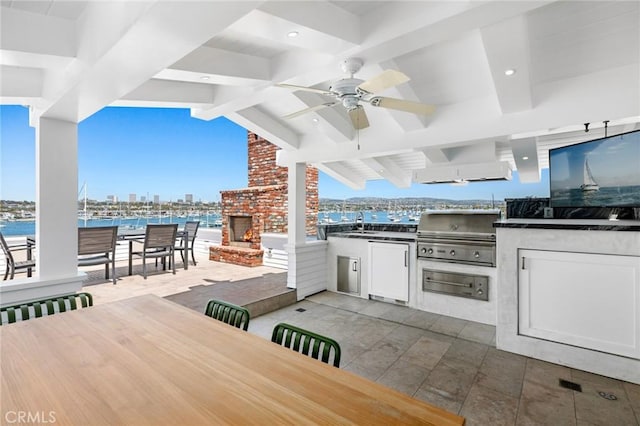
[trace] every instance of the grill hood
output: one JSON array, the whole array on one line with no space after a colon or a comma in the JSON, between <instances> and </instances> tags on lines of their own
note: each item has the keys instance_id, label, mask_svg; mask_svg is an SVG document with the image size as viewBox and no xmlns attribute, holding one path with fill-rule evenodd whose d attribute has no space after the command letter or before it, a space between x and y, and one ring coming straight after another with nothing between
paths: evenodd
<instances>
[{"instance_id":1,"label":"grill hood","mask_svg":"<svg viewBox=\"0 0 640 426\"><path fill-rule=\"evenodd\" d=\"M504 161L498 162L448 165L446 166L435 166L415 171L413 177L414 182L427 184L436 183L462 183L470 181L503 180L511 180L512 176L512 171L508 162Z\"/></svg>"}]
</instances>

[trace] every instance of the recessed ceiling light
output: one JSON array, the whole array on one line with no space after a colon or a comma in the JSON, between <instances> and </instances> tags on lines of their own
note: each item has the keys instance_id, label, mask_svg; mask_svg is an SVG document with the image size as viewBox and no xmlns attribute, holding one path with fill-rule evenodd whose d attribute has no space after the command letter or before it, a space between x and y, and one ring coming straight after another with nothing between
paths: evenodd
<instances>
[{"instance_id":1,"label":"recessed ceiling light","mask_svg":"<svg viewBox=\"0 0 640 426\"><path fill-rule=\"evenodd\" d=\"M506 76L511 76L515 74L516 72L516 70L514 69L506 69L508 70L504 70L506 71L504 72Z\"/></svg>"},{"instance_id":2,"label":"recessed ceiling light","mask_svg":"<svg viewBox=\"0 0 640 426\"><path fill-rule=\"evenodd\" d=\"M289 31L291 32L287 33L287 37L292 38L298 37L299 33L298 31Z\"/></svg>"},{"instance_id":3,"label":"recessed ceiling light","mask_svg":"<svg viewBox=\"0 0 640 426\"><path fill-rule=\"evenodd\" d=\"M527 160L530 158L528 156L524 156L523 155L522 160Z\"/></svg>"},{"instance_id":4,"label":"recessed ceiling light","mask_svg":"<svg viewBox=\"0 0 640 426\"><path fill-rule=\"evenodd\" d=\"M200 79L205 81L210 79L210 77L208 76L201 76Z\"/></svg>"},{"instance_id":5,"label":"recessed ceiling light","mask_svg":"<svg viewBox=\"0 0 640 426\"><path fill-rule=\"evenodd\" d=\"M319 122L318 118L312 118L312 120L314 123L318 123Z\"/></svg>"}]
</instances>

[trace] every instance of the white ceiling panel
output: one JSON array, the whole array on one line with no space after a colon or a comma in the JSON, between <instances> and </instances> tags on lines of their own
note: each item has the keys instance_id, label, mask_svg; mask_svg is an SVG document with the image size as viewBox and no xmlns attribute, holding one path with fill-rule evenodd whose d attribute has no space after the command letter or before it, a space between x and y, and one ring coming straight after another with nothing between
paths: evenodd
<instances>
[{"instance_id":1,"label":"white ceiling panel","mask_svg":"<svg viewBox=\"0 0 640 426\"><path fill-rule=\"evenodd\" d=\"M640 2L588 2L561 2L552 4L534 11L530 14L528 22L531 45L531 77L534 84L572 77L613 67L637 63L640 52L640 37L638 33L638 27L640 20Z\"/></svg>"},{"instance_id":2,"label":"white ceiling panel","mask_svg":"<svg viewBox=\"0 0 640 426\"><path fill-rule=\"evenodd\" d=\"M492 93L491 75L482 45L482 41L479 32L474 32L463 35L456 39L440 44L419 50L394 59L401 70L411 78L411 84L421 101L437 105L450 104L480 97L484 97Z\"/></svg>"}]
</instances>

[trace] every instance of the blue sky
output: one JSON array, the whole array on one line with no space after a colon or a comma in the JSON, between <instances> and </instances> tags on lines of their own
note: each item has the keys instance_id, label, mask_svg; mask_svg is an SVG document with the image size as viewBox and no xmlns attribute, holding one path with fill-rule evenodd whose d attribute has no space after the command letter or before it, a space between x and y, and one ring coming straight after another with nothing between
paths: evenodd
<instances>
[{"instance_id":1,"label":"blue sky","mask_svg":"<svg viewBox=\"0 0 640 426\"><path fill-rule=\"evenodd\" d=\"M128 194L136 193L137 197L158 194L163 201L183 199L186 193L191 193L196 201L219 201L221 190L247 187L247 155L246 130L224 118L207 121L191 118L188 110L182 109L109 107L101 110L78 125L79 189L86 181L89 199L105 200L107 195L115 195L121 200L128 200ZM353 190L321 172L319 179L319 193L321 198L379 197L429 197L451 199L500 199L533 196L546 198L549 194L548 170L544 169L541 182L533 184L520 184L516 172L512 181L486 182L473 182L465 186L457 187L446 184L427 185L415 184L410 188L400 189L385 181L369 181L365 190ZM35 130L28 126L28 110L20 106L0 106L0 198L8 200L35 200Z\"/></svg>"}]
</instances>

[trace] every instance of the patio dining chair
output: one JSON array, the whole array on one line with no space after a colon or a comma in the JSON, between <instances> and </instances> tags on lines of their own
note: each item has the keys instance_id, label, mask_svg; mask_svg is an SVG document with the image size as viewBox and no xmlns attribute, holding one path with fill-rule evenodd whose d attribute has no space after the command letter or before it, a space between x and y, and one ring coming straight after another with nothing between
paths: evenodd
<instances>
[{"instance_id":1,"label":"patio dining chair","mask_svg":"<svg viewBox=\"0 0 640 426\"><path fill-rule=\"evenodd\" d=\"M33 249L27 244L22 244L9 246L1 232L0 234L0 245L6 260L5 261L6 266L3 280L7 280L8 276L12 280L16 272L26 270L30 276L32 269L34 269L36 265L35 259L31 259L16 261L13 252Z\"/></svg>"},{"instance_id":2,"label":"patio dining chair","mask_svg":"<svg viewBox=\"0 0 640 426\"><path fill-rule=\"evenodd\" d=\"M215 319L244 330L247 331L248 329L250 318L250 312L245 308L222 300L210 299L205 309L205 315L209 316Z\"/></svg>"},{"instance_id":3,"label":"patio dining chair","mask_svg":"<svg viewBox=\"0 0 640 426\"><path fill-rule=\"evenodd\" d=\"M107 226L103 227L90 227L78 228L78 266L88 266L105 264L105 279L109 279L109 267L111 264L113 284L116 284L115 261L115 257L117 234L118 226Z\"/></svg>"},{"instance_id":4,"label":"patio dining chair","mask_svg":"<svg viewBox=\"0 0 640 426\"><path fill-rule=\"evenodd\" d=\"M183 236L179 239L179 243L175 246L175 250L180 252L183 263L188 262L188 253L190 250L193 263L194 267L196 264L194 253L194 245L198 230L200 221L187 221L185 224L184 229L187 233L187 239Z\"/></svg>"},{"instance_id":5,"label":"patio dining chair","mask_svg":"<svg viewBox=\"0 0 640 426\"><path fill-rule=\"evenodd\" d=\"M143 241L139 240L134 240L142 243L143 247L141 251L135 251L130 254L133 256L141 257L143 262L143 278L147 279L146 266L146 262L147 258L161 259L163 264L163 270L166 269L166 259L169 258L169 264L173 269L173 274L176 274L175 263L175 251L174 246L177 233L177 224L149 224L146 228L145 237Z\"/></svg>"},{"instance_id":6,"label":"patio dining chair","mask_svg":"<svg viewBox=\"0 0 640 426\"><path fill-rule=\"evenodd\" d=\"M333 353L333 365L339 368L341 353L341 349L338 343L332 339L299 327L284 323L279 323L274 327L271 340L273 342L291 349L295 351L330 364L331 353Z\"/></svg>"},{"instance_id":7,"label":"patio dining chair","mask_svg":"<svg viewBox=\"0 0 640 426\"><path fill-rule=\"evenodd\" d=\"M93 299L91 294L86 292L80 292L82 293L72 294L23 303L11 306L0 308L0 325L13 323L55 314L59 313L93 306Z\"/></svg>"}]
</instances>

